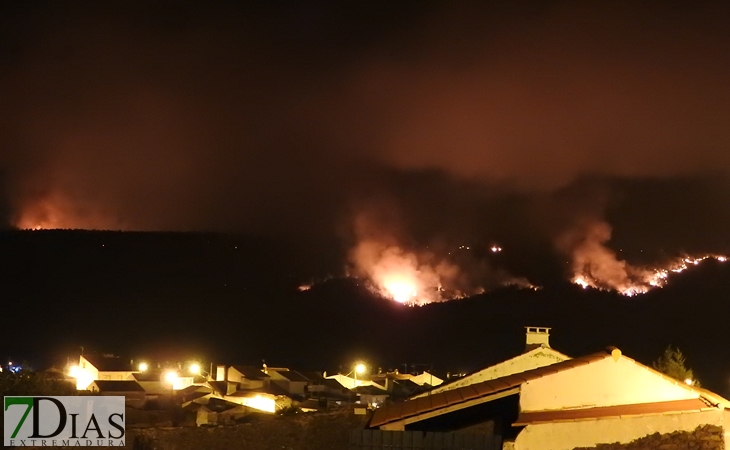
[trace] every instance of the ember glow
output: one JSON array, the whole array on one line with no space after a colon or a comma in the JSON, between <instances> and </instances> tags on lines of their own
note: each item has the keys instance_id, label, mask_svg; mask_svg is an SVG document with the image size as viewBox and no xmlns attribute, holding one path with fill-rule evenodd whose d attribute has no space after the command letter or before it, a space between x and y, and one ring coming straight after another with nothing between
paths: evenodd
<instances>
[{"instance_id":1,"label":"ember glow","mask_svg":"<svg viewBox=\"0 0 730 450\"><path fill-rule=\"evenodd\" d=\"M671 273L680 273L708 259L714 259L720 262L727 262L727 257L723 255L711 254L678 257L667 262L653 266L639 267L619 259L615 253L605 245L611 237L611 227L604 222L593 222L584 227L579 239L575 239L576 233L564 237L563 242L571 242L573 246L571 251L573 273L572 282L586 289L591 288L605 290L613 290L623 295L632 296L643 294L655 288L665 287Z\"/></svg>"},{"instance_id":2,"label":"ember glow","mask_svg":"<svg viewBox=\"0 0 730 450\"><path fill-rule=\"evenodd\" d=\"M416 300L418 297L416 286L414 283L406 281L399 281L386 281L383 286L383 287L394 300L401 303L407 303Z\"/></svg>"},{"instance_id":3,"label":"ember glow","mask_svg":"<svg viewBox=\"0 0 730 450\"><path fill-rule=\"evenodd\" d=\"M23 205L19 210L14 224L17 228L25 230L72 229L126 229L123 225L109 215L104 214L101 208L94 206L85 207L79 202L75 201L70 197L57 190L25 201Z\"/></svg>"}]
</instances>

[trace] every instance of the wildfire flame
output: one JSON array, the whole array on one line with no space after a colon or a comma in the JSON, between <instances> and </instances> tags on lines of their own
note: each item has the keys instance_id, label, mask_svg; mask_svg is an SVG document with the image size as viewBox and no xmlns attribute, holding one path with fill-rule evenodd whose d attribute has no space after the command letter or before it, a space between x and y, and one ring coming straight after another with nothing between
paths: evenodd
<instances>
[{"instance_id":1,"label":"wildfire flame","mask_svg":"<svg viewBox=\"0 0 730 450\"><path fill-rule=\"evenodd\" d=\"M579 285L584 288L592 288L605 290L613 289L623 295L629 296L633 296L646 293L655 288L661 288L666 286L670 273L680 273L690 268L698 265L703 261L710 259L716 260L720 262L726 262L728 258L722 255L709 254L695 257L682 257L671 261L662 267L646 268L639 268L626 264L627 272L631 275L624 284L613 286L601 280L584 273L576 274L572 280L573 283Z\"/></svg>"},{"instance_id":2,"label":"wildfire flame","mask_svg":"<svg viewBox=\"0 0 730 450\"><path fill-rule=\"evenodd\" d=\"M359 276L363 276L371 282L371 288L381 296L392 299L397 302L410 305L421 305L442 300L440 288L442 277L448 276L450 270L456 270L447 264L443 263L434 267L423 261L423 257L413 252L409 252L395 245L386 245L376 241L363 241L352 251L351 258Z\"/></svg>"},{"instance_id":3,"label":"wildfire flame","mask_svg":"<svg viewBox=\"0 0 730 450\"><path fill-rule=\"evenodd\" d=\"M605 290L614 290L623 295L634 296L646 293L652 289L665 287L671 273L680 273L691 267L695 267L705 260L714 259L720 262L727 262L727 257L723 255L711 254L678 257L658 266L650 267L637 267L617 258L616 253L609 249L605 244L611 237L611 227L604 222L592 222L582 230L577 241L574 234L568 236L566 241L571 242L574 274L571 281L585 289L590 288Z\"/></svg>"},{"instance_id":4,"label":"wildfire flame","mask_svg":"<svg viewBox=\"0 0 730 450\"><path fill-rule=\"evenodd\" d=\"M390 296L396 301L400 303L408 303L409 301L413 301L418 298L417 290L415 285L406 281L386 281L383 286Z\"/></svg>"},{"instance_id":5,"label":"wildfire flame","mask_svg":"<svg viewBox=\"0 0 730 450\"><path fill-rule=\"evenodd\" d=\"M52 191L25 201L19 209L18 215L15 219L14 224L17 228L25 230L74 229L125 229L126 227L111 216L103 213L98 207L86 205L59 191Z\"/></svg>"}]
</instances>

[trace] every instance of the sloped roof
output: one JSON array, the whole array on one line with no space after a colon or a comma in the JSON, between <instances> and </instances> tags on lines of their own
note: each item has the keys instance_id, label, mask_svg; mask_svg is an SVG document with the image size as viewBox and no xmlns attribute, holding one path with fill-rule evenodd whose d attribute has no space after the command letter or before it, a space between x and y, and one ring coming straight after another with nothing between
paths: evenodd
<instances>
[{"instance_id":1,"label":"sloped roof","mask_svg":"<svg viewBox=\"0 0 730 450\"><path fill-rule=\"evenodd\" d=\"M94 366L98 371L135 371L131 364L131 360L121 358L118 356L95 354L85 354L81 356Z\"/></svg>"},{"instance_id":2,"label":"sloped roof","mask_svg":"<svg viewBox=\"0 0 730 450\"><path fill-rule=\"evenodd\" d=\"M389 393L385 390L384 390L372 385L368 385L364 386L357 386L350 390L359 394L372 395L388 395Z\"/></svg>"},{"instance_id":3,"label":"sloped roof","mask_svg":"<svg viewBox=\"0 0 730 450\"><path fill-rule=\"evenodd\" d=\"M310 380L306 376L299 372L295 370L291 370L287 371L283 371L278 373L290 381L297 382L307 382Z\"/></svg>"},{"instance_id":4,"label":"sloped roof","mask_svg":"<svg viewBox=\"0 0 730 450\"><path fill-rule=\"evenodd\" d=\"M289 392L277 385L272 383L272 384L260 388L246 389L240 389L226 396L241 397L247 397L253 394L268 394L278 396L290 396Z\"/></svg>"},{"instance_id":5,"label":"sloped roof","mask_svg":"<svg viewBox=\"0 0 730 450\"><path fill-rule=\"evenodd\" d=\"M97 380L93 382L99 390L99 392L144 392L144 390L136 381L130 380Z\"/></svg>"},{"instance_id":6,"label":"sloped roof","mask_svg":"<svg viewBox=\"0 0 730 450\"><path fill-rule=\"evenodd\" d=\"M610 352L606 351L596 353L537 368L531 370L454 389L406 401L376 410L370 422L370 427L376 427L391 422L473 400L513 388L518 387L523 383L567 370L599 361L611 356Z\"/></svg>"},{"instance_id":7,"label":"sloped roof","mask_svg":"<svg viewBox=\"0 0 730 450\"><path fill-rule=\"evenodd\" d=\"M648 403L574 409L527 412L522 412L513 426L520 426L538 423L582 420L589 419L655 414L691 411L698 411L713 408L712 404L703 398L689 399Z\"/></svg>"},{"instance_id":8,"label":"sloped roof","mask_svg":"<svg viewBox=\"0 0 730 450\"><path fill-rule=\"evenodd\" d=\"M260 380L270 378L269 375L265 374L260 368L253 366L245 366L233 365L235 366L230 366L242 374L246 378L250 380Z\"/></svg>"},{"instance_id":9,"label":"sloped roof","mask_svg":"<svg viewBox=\"0 0 730 450\"><path fill-rule=\"evenodd\" d=\"M529 349L522 353L509 359L505 360L484 368L478 369L468 373L461 377L441 383L441 384L433 386L427 390L438 390L436 391L448 390L451 385L462 383L467 379L480 373L494 368L498 366L502 366L523 358L531 356L531 355L546 351L560 357L566 359L571 359L569 356L550 347L546 347L540 344L539 343L536 347ZM424 395L423 392L419 392L418 396Z\"/></svg>"},{"instance_id":10,"label":"sloped roof","mask_svg":"<svg viewBox=\"0 0 730 450\"><path fill-rule=\"evenodd\" d=\"M162 372L158 370L153 370L155 371L137 372L132 373L132 375L136 381L147 382L160 382L163 377Z\"/></svg>"},{"instance_id":11,"label":"sloped roof","mask_svg":"<svg viewBox=\"0 0 730 450\"><path fill-rule=\"evenodd\" d=\"M181 398L183 402L193 401L193 400L204 397L212 393L213 389L206 386L192 385L177 391L177 396Z\"/></svg>"},{"instance_id":12,"label":"sloped roof","mask_svg":"<svg viewBox=\"0 0 730 450\"><path fill-rule=\"evenodd\" d=\"M323 379L315 380L313 386L322 386L327 387L334 390L344 391L348 390L342 384L335 379L331 379L327 378L328 379Z\"/></svg>"},{"instance_id":13,"label":"sloped roof","mask_svg":"<svg viewBox=\"0 0 730 450\"><path fill-rule=\"evenodd\" d=\"M324 379L324 377L322 372L314 371L300 371L302 370L298 371L298 372L311 381L319 381L323 379Z\"/></svg>"}]
</instances>

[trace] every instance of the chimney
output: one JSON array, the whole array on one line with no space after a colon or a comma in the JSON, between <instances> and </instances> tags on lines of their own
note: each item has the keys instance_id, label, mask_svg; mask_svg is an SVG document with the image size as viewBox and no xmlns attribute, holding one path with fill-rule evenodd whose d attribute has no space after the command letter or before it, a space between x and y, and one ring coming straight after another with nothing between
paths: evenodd
<instances>
[{"instance_id":1,"label":"chimney","mask_svg":"<svg viewBox=\"0 0 730 450\"><path fill-rule=\"evenodd\" d=\"M216 369L216 373L215 380L218 381L227 381L227 373L226 366L224 365L218 365Z\"/></svg>"},{"instance_id":2,"label":"chimney","mask_svg":"<svg viewBox=\"0 0 730 450\"><path fill-rule=\"evenodd\" d=\"M537 348L550 348L549 341L549 332L550 328L544 327L526 327L526 345L525 352L530 351Z\"/></svg>"}]
</instances>

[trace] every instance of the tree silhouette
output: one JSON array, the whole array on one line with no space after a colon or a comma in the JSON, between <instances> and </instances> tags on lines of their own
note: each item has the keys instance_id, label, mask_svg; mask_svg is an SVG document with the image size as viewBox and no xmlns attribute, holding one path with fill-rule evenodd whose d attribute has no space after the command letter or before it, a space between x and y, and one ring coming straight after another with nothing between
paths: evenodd
<instances>
[{"instance_id":1,"label":"tree silhouette","mask_svg":"<svg viewBox=\"0 0 730 450\"><path fill-rule=\"evenodd\" d=\"M662 356L652 363L654 369L664 374L693 386L700 386L700 382L695 377L692 369L685 367L686 359L680 349L670 345L665 350Z\"/></svg>"}]
</instances>

